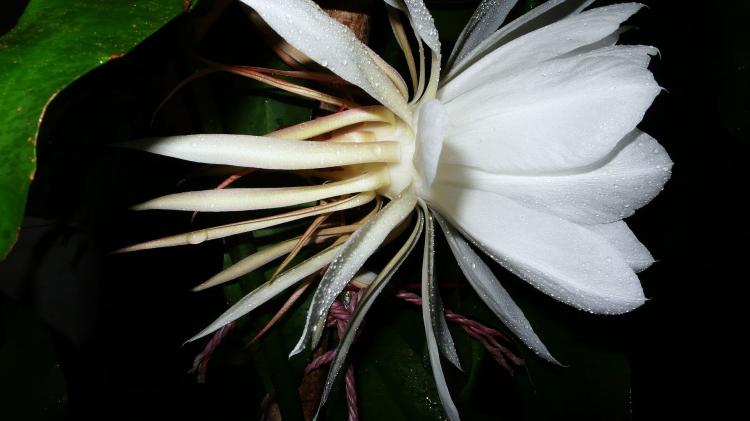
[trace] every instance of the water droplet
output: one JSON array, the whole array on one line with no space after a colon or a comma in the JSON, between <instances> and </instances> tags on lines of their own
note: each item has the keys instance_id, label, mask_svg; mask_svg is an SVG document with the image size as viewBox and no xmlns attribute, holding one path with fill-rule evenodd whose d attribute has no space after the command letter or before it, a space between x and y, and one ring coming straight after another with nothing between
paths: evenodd
<instances>
[{"instance_id":1,"label":"water droplet","mask_svg":"<svg viewBox=\"0 0 750 421\"><path fill-rule=\"evenodd\" d=\"M189 244L199 244L207 240L209 234L205 231L196 231L198 232L190 233L188 236L187 240Z\"/></svg>"}]
</instances>

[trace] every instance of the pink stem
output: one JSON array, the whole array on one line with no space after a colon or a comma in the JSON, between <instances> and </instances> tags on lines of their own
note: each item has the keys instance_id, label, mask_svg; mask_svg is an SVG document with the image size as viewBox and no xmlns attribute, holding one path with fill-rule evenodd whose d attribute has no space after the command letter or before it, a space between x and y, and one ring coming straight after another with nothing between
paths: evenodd
<instances>
[{"instance_id":1,"label":"pink stem","mask_svg":"<svg viewBox=\"0 0 750 421\"><path fill-rule=\"evenodd\" d=\"M446 320L458 325L471 337L478 341L488 352L497 363L512 375L513 371L512 367L508 364L508 360L515 365L519 366L523 365L523 360L514 354L507 348L498 343L496 337L506 341L510 341L503 333L497 330L486 326L478 322L469 319L448 309L444 309ZM407 291L401 290L396 293L397 297L412 304L421 306L422 302L421 297L416 294Z\"/></svg>"},{"instance_id":2,"label":"pink stem","mask_svg":"<svg viewBox=\"0 0 750 421\"><path fill-rule=\"evenodd\" d=\"M269 329L275 325L278 321L294 304L305 291L310 284L306 283L297 289L287 300L268 323L264 327L246 346L250 346L263 336Z\"/></svg>"},{"instance_id":3,"label":"pink stem","mask_svg":"<svg viewBox=\"0 0 750 421\"><path fill-rule=\"evenodd\" d=\"M204 383L205 381L208 364L213 353L219 345L224 337L232 330L235 325L235 322L230 322L215 333L207 344L202 352L195 357L193 365L189 373L193 373L197 372L197 383Z\"/></svg>"},{"instance_id":4,"label":"pink stem","mask_svg":"<svg viewBox=\"0 0 750 421\"><path fill-rule=\"evenodd\" d=\"M355 381L353 365L349 364L346 374L345 378L346 386L346 392L348 411L348 421L358 421L358 415L357 398Z\"/></svg>"},{"instance_id":5,"label":"pink stem","mask_svg":"<svg viewBox=\"0 0 750 421\"><path fill-rule=\"evenodd\" d=\"M330 364L333 360L335 356L335 350L329 350L323 354L314 358L304 369L304 374L306 375L315 370L325 365Z\"/></svg>"}]
</instances>

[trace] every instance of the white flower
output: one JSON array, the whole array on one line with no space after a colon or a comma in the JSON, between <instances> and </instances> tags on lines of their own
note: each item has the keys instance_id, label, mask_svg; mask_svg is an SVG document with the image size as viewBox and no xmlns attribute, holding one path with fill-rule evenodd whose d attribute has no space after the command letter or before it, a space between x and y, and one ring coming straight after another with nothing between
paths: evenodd
<instances>
[{"instance_id":1,"label":"white flower","mask_svg":"<svg viewBox=\"0 0 750 421\"><path fill-rule=\"evenodd\" d=\"M323 229L311 241L337 240L330 247L249 294L196 337L201 337L236 319L329 264L312 301L304 333L293 353L299 352L309 340L316 346L331 303L393 231L417 211L410 237L386 268L373 280L341 343L323 397L324 401L360 322L379 292L424 232L423 313L432 366L443 406L451 420L458 417L441 373L439 351L457 366L458 360L441 311L439 293L433 276L434 220L439 223L464 274L483 300L515 334L542 357L554 361L521 312L463 236L504 267L552 297L589 312L609 314L628 312L646 301L637 274L654 260L622 220L656 196L670 176L671 161L661 145L636 127L660 90L646 66L656 51L653 47L616 45L620 25L642 7L629 3L585 10L593 1L552 0L497 30L516 1L484 0L463 32L440 81L440 44L433 20L421 0L386 0L394 29L410 64L413 96L399 75L346 28L331 18L310 0L244 0L287 42L335 74L364 90L383 106L360 107L276 132L267 136L198 135L144 140L129 146L196 162L290 171L311 170L329 182L316 186L270 189L228 189L175 194L144 203L136 208L206 211L233 211L284 207L343 196L337 200L274 217L188 233L134 246L130 250L200 242L366 204L381 195L391 200L359 224ZM287 253L301 240L291 239L249 257L204 283L202 287L224 283ZM410 20L418 42L418 60L413 60L396 9ZM332 167L344 167L343 171L325 171Z\"/></svg>"}]
</instances>

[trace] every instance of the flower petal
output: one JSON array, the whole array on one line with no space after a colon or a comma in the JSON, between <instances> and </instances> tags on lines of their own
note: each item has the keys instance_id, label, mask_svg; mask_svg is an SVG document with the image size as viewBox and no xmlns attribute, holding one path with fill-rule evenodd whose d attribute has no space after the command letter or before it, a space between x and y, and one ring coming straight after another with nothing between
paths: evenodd
<instances>
[{"instance_id":1,"label":"flower petal","mask_svg":"<svg viewBox=\"0 0 750 421\"><path fill-rule=\"evenodd\" d=\"M433 216L424 202L421 199L419 202L425 216L425 236L423 258L422 273L423 279L426 279L428 296L424 296L424 288L422 292L423 308L426 307L429 314L433 332L437 340L438 348L444 357L461 371L461 367L459 359L445 316L445 311L443 306L439 288L435 275L434 267L435 251L435 224Z\"/></svg>"},{"instance_id":2,"label":"flower petal","mask_svg":"<svg viewBox=\"0 0 750 421\"><path fill-rule=\"evenodd\" d=\"M370 49L359 41L349 28L338 22L325 13L320 7L310 0L240 0L256 11L272 29L293 46L321 65L327 68L345 80L358 86L405 121L410 124L412 117L404 98L389 77L372 58Z\"/></svg>"},{"instance_id":3,"label":"flower petal","mask_svg":"<svg viewBox=\"0 0 750 421\"><path fill-rule=\"evenodd\" d=\"M435 26L433 18L429 11L425 5L423 0L403 0L407 7L410 20L420 37L434 53L440 55L441 45L438 36L438 32Z\"/></svg>"},{"instance_id":4,"label":"flower petal","mask_svg":"<svg viewBox=\"0 0 750 421\"><path fill-rule=\"evenodd\" d=\"M618 314L630 311L645 303L645 298L638 278L617 249L602 237L579 225L555 216L526 208L512 200L496 194L481 191L462 189L435 183L432 190L431 204L453 222L454 226L462 231L502 265L551 297L586 311L607 314Z\"/></svg>"},{"instance_id":5,"label":"flower petal","mask_svg":"<svg viewBox=\"0 0 750 421\"><path fill-rule=\"evenodd\" d=\"M449 73L454 63L460 62L482 42L486 39L502 25L510 11L514 7L518 0L482 0L466 25L460 34L456 42L446 65L445 71Z\"/></svg>"},{"instance_id":6,"label":"flower petal","mask_svg":"<svg viewBox=\"0 0 750 421\"><path fill-rule=\"evenodd\" d=\"M308 313L304 329L299 341L290 354L290 357L302 351L306 342L310 339L312 344L311 349L316 346L322 334L327 314L331 305L338 295L364 264L369 257L378 249L389 233L409 215L415 207L417 198L410 188L394 199L353 234L342 247L340 251L323 276L313 297Z\"/></svg>"},{"instance_id":7,"label":"flower petal","mask_svg":"<svg viewBox=\"0 0 750 421\"><path fill-rule=\"evenodd\" d=\"M447 344L441 332L448 330L444 317L442 323L435 313L442 308L434 283L433 267L434 263L434 232L430 232L427 224L434 223L430 221L426 223L426 231L425 246L422 270L421 295L423 304L422 313L430 362L439 398L449 420L459 420L458 411L451 397L443 371L440 359L440 348L445 348ZM426 210L426 220L430 220L433 216ZM452 338L449 346L453 345ZM433 241L433 248L429 246ZM456 355L455 364L458 360Z\"/></svg>"},{"instance_id":8,"label":"flower petal","mask_svg":"<svg viewBox=\"0 0 750 421\"><path fill-rule=\"evenodd\" d=\"M443 100L449 100L469 90L523 69L527 69L539 63L571 52L606 38L617 31L620 25L644 6L633 3L628 3L597 8L572 16L529 33L512 41L489 53L454 77L451 81L441 87L440 96Z\"/></svg>"},{"instance_id":9,"label":"flower petal","mask_svg":"<svg viewBox=\"0 0 750 421\"><path fill-rule=\"evenodd\" d=\"M294 238L289 240L283 241L255 252L240 260L193 288L192 290L197 292L203 290L234 280L251 272L287 254L292 250L299 240L299 238Z\"/></svg>"},{"instance_id":10,"label":"flower petal","mask_svg":"<svg viewBox=\"0 0 750 421\"><path fill-rule=\"evenodd\" d=\"M643 271L651 265L655 261L648 249L640 242L624 221L618 221L613 223L585 226L587 228L596 233L604 238L620 252L625 260L636 273Z\"/></svg>"},{"instance_id":11,"label":"flower petal","mask_svg":"<svg viewBox=\"0 0 750 421\"><path fill-rule=\"evenodd\" d=\"M334 360L330 367L318 408L318 414L325 403L338 374L343 366L350 347L353 342L358 329L364 320L365 316L374 302L391 278L411 252L416 244L422 232L424 220L422 212L417 212L417 220L411 234L404 244L383 269L368 285L364 295L355 309L347 325L343 336L338 343Z\"/></svg>"},{"instance_id":12,"label":"flower petal","mask_svg":"<svg viewBox=\"0 0 750 421\"><path fill-rule=\"evenodd\" d=\"M596 0L549 0L501 28L483 41L459 62L456 62L449 73L445 75L444 82L448 81L482 58L487 54L508 43L520 37L536 30L552 24L569 16L578 14Z\"/></svg>"},{"instance_id":13,"label":"flower petal","mask_svg":"<svg viewBox=\"0 0 750 421\"><path fill-rule=\"evenodd\" d=\"M209 212L221 212L268 209L298 205L323 199L348 194L375 190L387 184L387 174L380 170L343 180L320 185L297 187L267 188L237 188L217 190L192 191L172 194L157 198L132 207L133 210L175 210Z\"/></svg>"},{"instance_id":14,"label":"flower petal","mask_svg":"<svg viewBox=\"0 0 750 421\"><path fill-rule=\"evenodd\" d=\"M534 331L528 320L509 294L502 286L490 269L471 247L437 212L433 214L440 225L463 274L483 301L508 329L541 358L556 364L560 365Z\"/></svg>"},{"instance_id":15,"label":"flower petal","mask_svg":"<svg viewBox=\"0 0 750 421\"><path fill-rule=\"evenodd\" d=\"M414 164L422 178L425 188L432 184L437 174L438 165L443 145L448 119L445 109L439 100L431 100L423 105L420 110L419 125L419 129L417 134L416 147L414 158Z\"/></svg>"},{"instance_id":16,"label":"flower petal","mask_svg":"<svg viewBox=\"0 0 750 421\"><path fill-rule=\"evenodd\" d=\"M281 274L272 281L266 282L245 296L226 311L217 319L200 332L187 341L190 342L205 336L219 329L225 325L247 314L274 297L327 265L333 260L342 245L334 245Z\"/></svg>"},{"instance_id":17,"label":"flower petal","mask_svg":"<svg viewBox=\"0 0 750 421\"><path fill-rule=\"evenodd\" d=\"M397 142L380 142L356 143L291 140L260 136L221 134L197 134L193 135L141 139L120 145L153 153L194 162L254 168L288 170L313 169L378 162L398 162L400 158L400 149Z\"/></svg>"},{"instance_id":18,"label":"flower petal","mask_svg":"<svg viewBox=\"0 0 750 421\"><path fill-rule=\"evenodd\" d=\"M527 207L551 213L581 224L601 224L617 221L629 216L652 200L659 193L670 176L672 163L664 148L652 137L638 130L634 130L620 142L617 148L608 155L603 164L574 173L541 175L516 175L494 174L461 166L443 165L440 169L438 182L497 193L510 198Z\"/></svg>"},{"instance_id":19,"label":"flower petal","mask_svg":"<svg viewBox=\"0 0 750 421\"><path fill-rule=\"evenodd\" d=\"M646 67L654 48L639 46L616 46L581 55L551 60L530 69L470 91L444 104L451 119L446 136L441 162L467 166L494 173L531 174L566 171L594 164L608 154L623 137L634 129L655 97L661 90Z\"/></svg>"},{"instance_id":20,"label":"flower petal","mask_svg":"<svg viewBox=\"0 0 750 421\"><path fill-rule=\"evenodd\" d=\"M364 192L348 198L272 216L201 229L185 233L170 236L133 245L117 250L118 253L175 246L200 244L206 241L237 235L275 226L301 219L326 213L336 212L353 208L366 204L373 200L376 195L372 192Z\"/></svg>"},{"instance_id":21,"label":"flower petal","mask_svg":"<svg viewBox=\"0 0 750 421\"><path fill-rule=\"evenodd\" d=\"M438 33L432 16L422 0L400 0L396 2L386 0L386 3L406 13L417 37L420 60L420 69L419 86L413 100L424 101L429 101L435 97L438 86L440 73L441 53L441 45L438 37ZM423 42L431 49L431 62L429 79L423 95L421 95L424 81L423 77L425 68L424 61L424 54L422 43Z\"/></svg>"}]
</instances>

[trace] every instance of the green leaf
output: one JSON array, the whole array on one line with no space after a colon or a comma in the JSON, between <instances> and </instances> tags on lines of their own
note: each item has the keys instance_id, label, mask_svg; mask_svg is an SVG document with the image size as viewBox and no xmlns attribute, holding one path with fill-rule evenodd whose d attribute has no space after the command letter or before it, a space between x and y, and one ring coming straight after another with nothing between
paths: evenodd
<instances>
[{"instance_id":1,"label":"green leaf","mask_svg":"<svg viewBox=\"0 0 750 421\"><path fill-rule=\"evenodd\" d=\"M350 354L356 370L356 384L360 408L363 419L383 419L382 414L388 414L387 418L394 421L402 420L443 419L444 415L435 387L425 345L421 315L419 308L410 304L403 304L387 296L381 296L374 305L365 323L361 328L361 333ZM332 399L328 405L332 412L345 408L343 380L340 384L339 399Z\"/></svg>"},{"instance_id":2,"label":"green leaf","mask_svg":"<svg viewBox=\"0 0 750 421\"><path fill-rule=\"evenodd\" d=\"M0 83L0 259L5 257L15 242L24 211L26 197L36 166L35 149L36 139L45 110L59 92L87 72L127 52L183 10L183 0L113 0L105 2L90 0L67 1L59 0L32 0L16 27L0 39L0 68L4 70Z\"/></svg>"}]
</instances>

